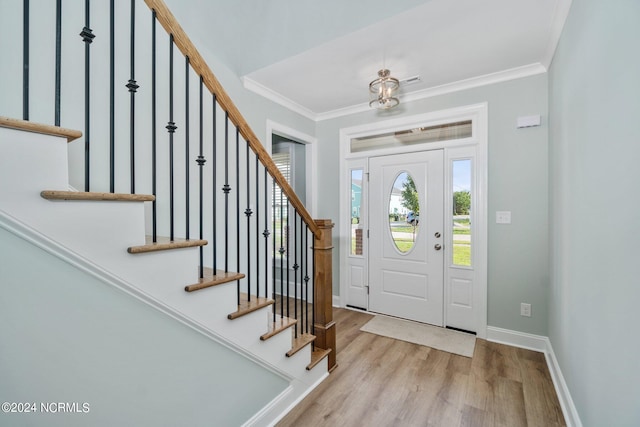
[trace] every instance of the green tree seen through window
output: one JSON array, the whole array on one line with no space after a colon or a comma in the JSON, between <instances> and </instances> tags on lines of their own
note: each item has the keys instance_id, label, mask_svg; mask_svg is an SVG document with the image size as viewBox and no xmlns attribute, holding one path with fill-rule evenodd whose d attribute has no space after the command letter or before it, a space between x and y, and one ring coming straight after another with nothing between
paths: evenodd
<instances>
[{"instance_id":1,"label":"green tree seen through window","mask_svg":"<svg viewBox=\"0 0 640 427\"><path fill-rule=\"evenodd\" d=\"M453 209L454 215L468 215L470 210L471 200L471 196L469 191L457 191L453 193L454 198Z\"/></svg>"},{"instance_id":2,"label":"green tree seen through window","mask_svg":"<svg viewBox=\"0 0 640 427\"><path fill-rule=\"evenodd\" d=\"M418 194L415 184L411 176L407 174L406 180L403 184L403 188L401 194L402 198L401 202L402 206L412 212L417 216L420 212L418 211L420 210Z\"/></svg>"}]
</instances>

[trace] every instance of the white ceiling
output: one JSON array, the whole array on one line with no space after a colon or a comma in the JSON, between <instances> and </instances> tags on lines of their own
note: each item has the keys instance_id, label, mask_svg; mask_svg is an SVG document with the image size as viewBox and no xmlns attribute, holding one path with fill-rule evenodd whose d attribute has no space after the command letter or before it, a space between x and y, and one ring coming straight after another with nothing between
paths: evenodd
<instances>
[{"instance_id":1,"label":"white ceiling","mask_svg":"<svg viewBox=\"0 0 640 427\"><path fill-rule=\"evenodd\" d=\"M327 0L320 2L313 0L246 0L238 2L215 0L202 2L199 6L212 9L208 14L199 8L197 13L185 11L178 18L199 22L199 26L184 25L188 32L199 32L199 39L212 44L209 48L242 78L246 87L317 120L368 108L368 84L382 67L388 68L394 77L401 79L419 75L423 81L401 88L401 102L460 87L466 87L544 72L548 68L572 0L398 0L391 2L380 0ZM216 29L226 32L224 46L217 42ZM214 11L216 4L225 6L225 14ZM212 21L212 17L224 18L219 25ZM166 1L174 9L185 4L172 5L173 1Z\"/></svg>"}]
</instances>

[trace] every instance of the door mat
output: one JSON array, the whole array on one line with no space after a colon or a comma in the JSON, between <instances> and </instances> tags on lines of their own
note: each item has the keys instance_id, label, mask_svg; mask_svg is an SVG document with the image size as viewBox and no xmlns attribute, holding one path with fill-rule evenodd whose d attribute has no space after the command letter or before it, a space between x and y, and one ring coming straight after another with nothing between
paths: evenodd
<instances>
[{"instance_id":1,"label":"door mat","mask_svg":"<svg viewBox=\"0 0 640 427\"><path fill-rule=\"evenodd\" d=\"M416 322L381 315L377 315L363 326L360 330L366 332L429 347L451 353L472 358L475 346L475 335Z\"/></svg>"}]
</instances>

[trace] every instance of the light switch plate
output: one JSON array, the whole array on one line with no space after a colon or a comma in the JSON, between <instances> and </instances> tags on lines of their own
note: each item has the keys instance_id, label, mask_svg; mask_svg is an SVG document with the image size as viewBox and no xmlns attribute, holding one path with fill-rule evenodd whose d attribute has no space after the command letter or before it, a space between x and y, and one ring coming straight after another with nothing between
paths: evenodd
<instances>
[{"instance_id":1,"label":"light switch plate","mask_svg":"<svg viewBox=\"0 0 640 427\"><path fill-rule=\"evenodd\" d=\"M496 223L499 224L510 224L511 222L511 212L509 211L496 211Z\"/></svg>"}]
</instances>

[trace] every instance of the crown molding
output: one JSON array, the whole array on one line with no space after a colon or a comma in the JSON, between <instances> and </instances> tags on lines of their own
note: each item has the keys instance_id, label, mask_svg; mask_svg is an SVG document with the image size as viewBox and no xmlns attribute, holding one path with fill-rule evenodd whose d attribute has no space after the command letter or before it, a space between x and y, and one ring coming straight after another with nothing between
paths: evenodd
<instances>
[{"instance_id":1,"label":"crown molding","mask_svg":"<svg viewBox=\"0 0 640 427\"><path fill-rule=\"evenodd\" d=\"M405 94L401 99L404 102L410 102L451 93L494 84L522 78L544 73L548 70L541 63L535 63L484 75L421 90Z\"/></svg>"},{"instance_id":2,"label":"crown molding","mask_svg":"<svg viewBox=\"0 0 640 427\"><path fill-rule=\"evenodd\" d=\"M540 62L523 66L475 77L408 93L401 95L401 102L410 102L479 87L526 77L547 73L547 68ZM316 113L304 107L247 77L243 77L244 87L280 105L317 122L372 110L367 102L321 113Z\"/></svg>"},{"instance_id":3,"label":"crown molding","mask_svg":"<svg viewBox=\"0 0 640 427\"><path fill-rule=\"evenodd\" d=\"M364 102L364 103L342 108L321 113L317 113L317 120L315 121L320 121L332 119L349 115L368 111L372 110L368 102Z\"/></svg>"},{"instance_id":4,"label":"crown molding","mask_svg":"<svg viewBox=\"0 0 640 427\"><path fill-rule=\"evenodd\" d=\"M301 105L263 85L246 76L241 78L244 88L257 94L262 96L267 99L286 108L307 118L314 121L318 121L316 113Z\"/></svg>"}]
</instances>

